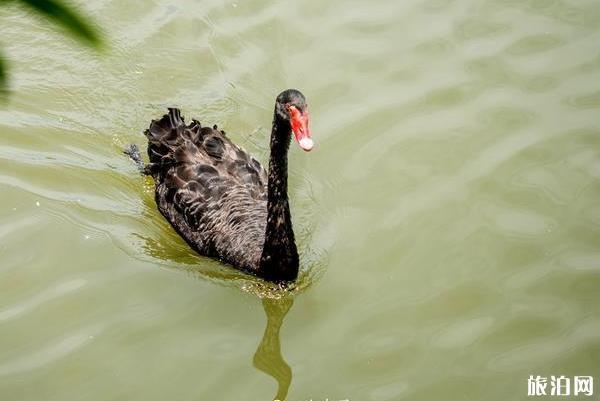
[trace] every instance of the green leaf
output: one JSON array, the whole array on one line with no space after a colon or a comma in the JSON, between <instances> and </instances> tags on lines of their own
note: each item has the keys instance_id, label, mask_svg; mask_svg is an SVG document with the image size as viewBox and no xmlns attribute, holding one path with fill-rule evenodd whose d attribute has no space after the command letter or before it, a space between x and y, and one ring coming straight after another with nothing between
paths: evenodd
<instances>
[{"instance_id":1,"label":"green leaf","mask_svg":"<svg viewBox=\"0 0 600 401\"><path fill-rule=\"evenodd\" d=\"M2 54L0 52L0 102L5 102L8 97L8 87L7 78L6 63Z\"/></svg>"},{"instance_id":2,"label":"green leaf","mask_svg":"<svg viewBox=\"0 0 600 401\"><path fill-rule=\"evenodd\" d=\"M101 46L102 42L97 30L82 16L76 11L58 0L18 0L22 3L25 4L54 22L66 29L78 39L88 45L96 48Z\"/></svg>"}]
</instances>

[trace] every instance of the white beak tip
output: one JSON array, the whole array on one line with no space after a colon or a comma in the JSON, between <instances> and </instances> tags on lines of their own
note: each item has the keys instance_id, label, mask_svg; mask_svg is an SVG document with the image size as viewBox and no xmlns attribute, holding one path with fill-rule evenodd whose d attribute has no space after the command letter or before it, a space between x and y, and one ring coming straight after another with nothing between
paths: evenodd
<instances>
[{"instance_id":1,"label":"white beak tip","mask_svg":"<svg viewBox=\"0 0 600 401\"><path fill-rule=\"evenodd\" d=\"M306 138L301 138L299 141L299 145L303 150L308 151L309 151L313 148L314 144L313 140L310 138L304 137Z\"/></svg>"}]
</instances>

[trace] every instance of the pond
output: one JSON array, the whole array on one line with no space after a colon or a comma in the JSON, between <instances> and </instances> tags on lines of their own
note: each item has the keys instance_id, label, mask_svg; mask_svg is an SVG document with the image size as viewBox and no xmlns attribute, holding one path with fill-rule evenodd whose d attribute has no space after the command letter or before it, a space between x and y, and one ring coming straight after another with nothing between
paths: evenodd
<instances>
[{"instance_id":1,"label":"pond","mask_svg":"<svg viewBox=\"0 0 600 401\"><path fill-rule=\"evenodd\" d=\"M15 4L0 7L0 40L10 68L11 96L0 112L0 398L7 400L330 400L526 400L529 376L600 376L600 16L599 2L583 0L519 1L266 1L102 1L75 4L102 28L107 46L101 53L91 51ZM144 146L143 130L171 106L180 107L184 116L224 128L230 137L265 163L275 95L289 87L301 89L309 101L315 149L307 154L292 145L289 156L291 209L301 256L301 276L295 289L285 292L194 253L156 210L151 179L142 177L121 150L130 142Z\"/></svg>"}]
</instances>

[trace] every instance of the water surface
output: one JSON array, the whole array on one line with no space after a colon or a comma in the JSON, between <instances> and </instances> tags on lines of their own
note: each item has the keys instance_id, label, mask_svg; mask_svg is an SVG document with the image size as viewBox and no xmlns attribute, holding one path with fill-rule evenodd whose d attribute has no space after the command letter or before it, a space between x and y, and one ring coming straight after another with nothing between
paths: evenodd
<instances>
[{"instance_id":1,"label":"water surface","mask_svg":"<svg viewBox=\"0 0 600 401\"><path fill-rule=\"evenodd\" d=\"M0 113L0 398L8 400L268 400L285 397L289 400L526 400L528 375L591 375L600 381L600 53L600 7L596 1L328 1L103 1L78 3L104 30L110 48L96 55L14 5L0 8L0 40L10 63L12 96ZM231 137L265 162L274 97L288 86L302 89L310 104L316 148L309 155L294 147L290 153L290 195L304 269L297 289L287 294L193 253L155 210L150 180L141 177L120 150L128 143L143 143L142 131L169 106L181 107L185 116L223 127Z\"/></svg>"}]
</instances>

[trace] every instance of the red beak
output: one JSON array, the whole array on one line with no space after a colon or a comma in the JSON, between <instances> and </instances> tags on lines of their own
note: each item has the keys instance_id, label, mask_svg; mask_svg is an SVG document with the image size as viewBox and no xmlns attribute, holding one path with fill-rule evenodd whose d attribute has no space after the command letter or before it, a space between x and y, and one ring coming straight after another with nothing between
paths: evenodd
<instances>
[{"instance_id":1,"label":"red beak","mask_svg":"<svg viewBox=\"0 0 600 401\"><path fill-rule=\"evenodd\" d=\"M311 135L309 127L309 115L307 107L303 113L294 106L289 106L288 108L290 116L290 120L291 128L294 134L295 139L303 150L308 151L312 149L314 144Z\"/></svg>"}]
</instances>

